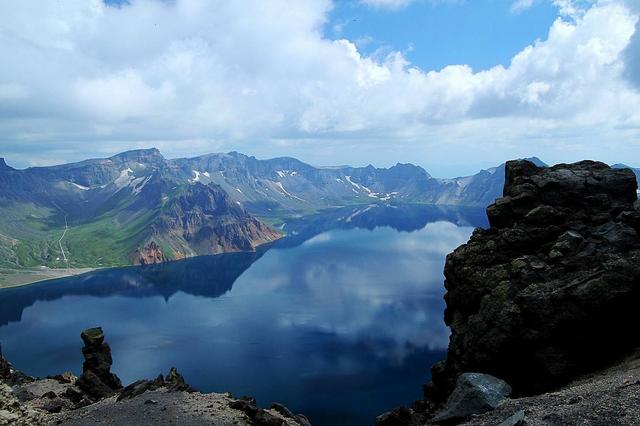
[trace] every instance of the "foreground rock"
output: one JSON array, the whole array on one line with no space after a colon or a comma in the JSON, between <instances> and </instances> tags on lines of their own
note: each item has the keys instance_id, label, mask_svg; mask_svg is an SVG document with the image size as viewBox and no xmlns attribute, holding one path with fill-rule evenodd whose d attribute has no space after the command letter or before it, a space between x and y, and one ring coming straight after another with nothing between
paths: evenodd
<instances>
[{"instance_id":1,"label":"foreground rock","mask_svg":"<svg viewBox=\"0 0 640 426\"><path fill-rule=\"evenodd\" d=\"M452 329L447 359L432 368L433 383L424 386L425 399L417 401L410 407L401 407L377 418L380 425L432 424L435 413L441 413L461 374L476 371L496 376L510 384L517 399L507 400L488 413L470 416L466 425L633 425L640 423L638 364L619 361L640 346L640 323L636 314L640 301L640 207L637 199L635 174L625 169L614 170L602 163L590 161L541 168L527 161L511 161L506 164L504 196L487 208L490 230L476 229L469 242L448 255L445 267L446 304L445 321Z\"/></svg>"},{"instance_id":2,"label":"foreground rock","mask_svg":"<svg viewBox=\"0 0 640 426\"><path fill-rule=\"evenodd\" d=\"M430 398L442 400L451 392L458 376L467 370L484 372L508 381L517 395L530 395L553 389L583 374L601 367L640 344L640 323L637 312L640 301L640 213L634 205L637 199L635 175L628 169L612 169L602 163L587 161L542 169L527 161L507 162L504 196L486 209L491 226L488 230L476 230L468 243L460 247L447 257L445 272L447 290L445 320L452 333L446 361L432 368L433 385L425 390Z\"/></svg>"},{"instance_id":3,"label":"foreground rock","mask_svg":"<svg viewBox=\"0 0 640 426\"><path fill-rule=\"evenodd\" d=\"M473 415L482 414L498 407L511 393L511 388L506 382L489 375L478 373L466 373L459 376L455 387L452 393L448 398L444 409L435 415L432 421L436 423L443 423L463 420Z\"/></svg>"}]
</instances>

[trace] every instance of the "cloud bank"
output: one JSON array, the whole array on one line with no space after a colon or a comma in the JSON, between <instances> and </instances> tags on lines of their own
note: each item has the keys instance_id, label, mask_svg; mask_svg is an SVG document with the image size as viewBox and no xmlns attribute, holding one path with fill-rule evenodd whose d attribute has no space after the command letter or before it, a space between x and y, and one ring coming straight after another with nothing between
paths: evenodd
<instances>
[{"instance_id":1,"label":"cloud bank","mask_svg":"<svg viewBox=\"0 0 640 426\"><path fill-rule=\"evenodd\" d=\"M171 156L237 148L264 156L289 152L316 163L341 163L353 160L352 154L376 151L366 161L380 162L397 151L418 163L440 162L453 157L494 161L498 154L512 156L536 153L548 160L571 160L588 155L608 160L615 153L619 159L640 154L640 120L638 11L623 1L578 2L555 0L561 12L543 40L535 40L512 58L510 65L477 71L466 65L451 65L439 70L423 70L413 65L398 51L381 58L364 56L352 40L327 38L323 30L333 4L328 0L251 0L173 1L133 0L129 5L110 7L97 0L45 1L0 2L0 136L0 151L15 162L27 164L50 163L128 148L157 145ZM370 3L404 3L397 0L366 0Z\"/></svg>"}]
</instances>

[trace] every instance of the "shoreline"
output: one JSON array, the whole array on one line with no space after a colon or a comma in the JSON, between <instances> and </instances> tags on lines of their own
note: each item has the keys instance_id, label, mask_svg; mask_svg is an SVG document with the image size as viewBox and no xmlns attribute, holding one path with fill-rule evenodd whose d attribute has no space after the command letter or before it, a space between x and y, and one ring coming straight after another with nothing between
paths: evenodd
<instances>
[{"instance_id":1,"label":"shoreline","mask_svg":"<svg viewBox=\"0 0 640 426\"><path fill-rule=\"evenodd\" d=\"M120 265L106 266L91 268L50 268L46 267L40 268L27 268L23 269L9 268L0 268L0 290L21 287L57 279L80 275L91 272L116 268L140 267L156 265L181 261L181 260L204 256L215 256L223 254L234 253L255 252L263 250L267 250L275 243L287 236L283 235L276 240L259 244L251 251L232 251L219 253L194 256L190 256L183 259L174 259L164 262L146 265Z\"/></svg>"},{"instance_id":2,"label":"shoreline","mask_svg":"<svg viewBox=\"0 0 640 426\"><path fill-rule=\"evenodd\" d=\"M0 268L0 290L25 286L35 284L46 281L74 276L107 268L28 268L22 269Z\"/></svg>"}]
</instances>

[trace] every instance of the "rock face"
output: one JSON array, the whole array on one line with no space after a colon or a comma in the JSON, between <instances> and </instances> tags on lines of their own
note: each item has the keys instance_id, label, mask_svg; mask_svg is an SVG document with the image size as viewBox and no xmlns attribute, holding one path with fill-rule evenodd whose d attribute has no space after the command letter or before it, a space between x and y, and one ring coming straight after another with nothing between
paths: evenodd
<instances>
[{"instance_id":1,"label":"rock face","mask_svg":"<svg viewBox=\"0 0 640 426\"><path fill-rule=\"evenodd\" d=\"M112 363L111 350L108 344L104 342L104 335L101 327L87 329L80 334L84 344L82 351L84 357L83 372L76 382L76 386L92 398L96 400L111 396L117 391L122 389L122 384L119 378L110 371Z\"/></svg>"},{"instance_id":2,"label":"rock face","mask_svg":"<svg viewBox=\"0 0 640 426\"><path fill-rule=\"evenodd\" d=\"M232 202L229 196L220 186L213 184L206 185L195 183L187 188L183 193L164 206L163 213L153 225L155 236L163 241L184 257L190 255L202 255L241 251L252 251L259 245L277 240L282 236L250 215L239 205ZM186 246L194 252L185 252Z\"/></svg>"},{"instance_id":3,"label":"rock face","mask_svg":"<svg viewBox=\"0 0 640 426\"><path fill-rule=\"evenodd\" d=\"M155 241L150 241L152 242L147 243L142 250L139 249L134 252L133 257L133 265L145 265L161 263L168 261L167 257L165 256L160 247Z\"/></svg>"},{"instance_id":4,"label":"rock face","mask_svg":"<svg viewBox=\"0 0 640 426\"><path fill-rule=\"evenodd\" d=\"M580 374L591 371L624 355L626 351L640 345L640 323L637 311L640 300L640 219L636 191L636 179L632 171L612 169L602 163L590 161L540 168L527 161L507 162L504 196L486 209L491 227L487 230L477 229L468 243L458 248L447 257L445 272L447 290L445 320L452 332L446 362L436 364L432 370L433 384L424 387L428 399L443 401L453 388L457 377L465 371L480 371L499 377L511 384L516 396L539 393L566 383Z\"/></svg>"}]
</instances>

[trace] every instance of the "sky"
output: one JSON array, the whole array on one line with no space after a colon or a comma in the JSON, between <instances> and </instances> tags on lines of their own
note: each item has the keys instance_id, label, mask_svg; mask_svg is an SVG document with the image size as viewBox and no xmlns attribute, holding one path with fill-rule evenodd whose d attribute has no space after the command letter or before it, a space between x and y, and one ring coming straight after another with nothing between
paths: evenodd
<instances>
[{"instance_id":1,"label":"sky","mask_svg":"<svg viewBox=\"0 0 640 426\"><path fill-rule=\"evenodd\" d=\"M640 29L640 0L233 0L60 0L48 2L27 0L0 3L0 157L16 168L55 164L111 155L129 149L158 147L167 158L236 151L262 158L293 156L314 165L360 165L390 166L400 161L424 166L433 176L448 177L470 174L512 158L538 156L547 163L570 162L588 158L640 167Z\"/></svg>"}]
</instances>

